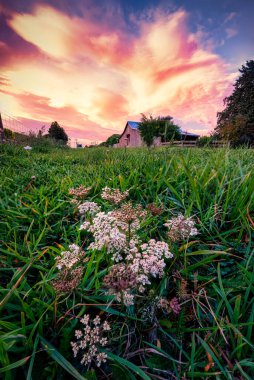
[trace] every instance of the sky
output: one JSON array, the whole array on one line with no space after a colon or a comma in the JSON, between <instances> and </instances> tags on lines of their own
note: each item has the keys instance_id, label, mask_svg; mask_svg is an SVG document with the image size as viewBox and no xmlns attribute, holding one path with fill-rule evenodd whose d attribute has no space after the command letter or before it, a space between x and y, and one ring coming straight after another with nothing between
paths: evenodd
<instances>
[{"instance_id":1,"label":"sky","mask_svg":"<svg viewBox=\"0 0 254 380\"><path fill-rule=\"evenodd\" d=\"M27 130L37 130L44 125L48 127L55 120L64 128L71 140L85 144L104 141L114 133L122 133L127 120L139 121L142 113L158 116L171 115L182 129L202 135L208 135L215 127L217 112L223 109L223 99L232 92L233 84L239 73L238 69L248 60L254 59L254 24L252 18L254 11L254 0L111 0L107 1L95 0L0 0L0 113L16 117Z\"/></svg>"}]
</instances>

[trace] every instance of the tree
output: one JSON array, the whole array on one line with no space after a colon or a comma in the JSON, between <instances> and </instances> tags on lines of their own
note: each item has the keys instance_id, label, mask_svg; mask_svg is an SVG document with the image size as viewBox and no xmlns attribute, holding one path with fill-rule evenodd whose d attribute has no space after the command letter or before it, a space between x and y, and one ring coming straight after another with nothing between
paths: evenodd
<instances>
[{"instance_id":1,"label":"tree","mask_svg":"<svg viewBox=\"0 0 254 380\"><path fill-rule=\"evenodd\" d=\"M181 135L179 126L178 126L173 122L173 118L171 116L159 117L155 118L151 115L147 116L145 114L141 114L142 116L141 121L139 124L139 129L143 140L148 146L152 145L156 137L161 137L161 141L164 142L174 139L180 139Z\"/></svg>"},{"instance_id":2,"label":"tree","mask_svg":"<svg viewBox=\"0 0 254 380\"><path fill-rule=\"evenodd\" d=\"M104 146L106 147L113 146L113 145L118 143L119 141L119 139L121 135L117 134L114 134L110 136L106 141L101 143L101 144L98 145L100 146Z\"/></svg>"},{"instance_id":3,"label":"tree","mask_svg":"<svg viewBox=\"0 0 254 380\"><path fill-rule=\"evenodd\" d=\"M225 109L217 114L217 126L215 130L219 137L230 140L234 146L241 144L254 144L254 61L251 60L246 62L239 71L241 74L234 84L234 89L232 95L224 99Z\"/></svg>"},{"instance_id":4,"label":"tree","mask_svg":"<svg viewBox=\"0 0 254 380\"><path fill-rule=\"evenodd\" d=\"M118 144L119 140L119 139L121 135L117 134L114 134L110 136L106 141L106 146L113 146L114 144Z\"/></svg>"},{"instance_id":5,"label":"tree","mask_svg":"<svg viewBox=\"0 0 254 380\"><path fill-rule=\"evenodd\" d=\"M1 116L1 112L0 114L0 142L4 143L5 141L5 133L2 120Z\"/></svg>"},{"instance_id":6,"label":"tree","mask_svg":"<svg viewBox=\"0 0 254 380\"><path fill-rule=\"evenodd\" d=\"M13 140L15 137L15 133L9 129L5 128L4 129L5 138L8 140Z\"/></svg>"},{"instance_id":7,"label":"tree","mask_svg":"<svg viewBox=\"0 0 254 380\"><path fill-rule=\"evenodd\" d=\"M59 126L59 125L56 121L52 123L48 131L48 136L51 138L56 140L57 141L62 142L62 144L66 145L68 141L68 137L66 133L63 128Z\"/></svg>"}]
</instances>

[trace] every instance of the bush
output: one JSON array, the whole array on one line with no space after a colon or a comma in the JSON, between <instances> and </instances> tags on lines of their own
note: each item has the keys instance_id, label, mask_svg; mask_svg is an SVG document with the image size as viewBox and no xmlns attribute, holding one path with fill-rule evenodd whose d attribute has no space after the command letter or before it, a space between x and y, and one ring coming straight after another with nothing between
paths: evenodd
<instances>
[{"instance_id":1,"label":"bush","mask_svg":"<svg viewBox=\"0 0 254 380\"><path fill-rule=\"evenodd\" d=\"M204 137L200 137L197 141L197 146L200 147L210 147L214 144L213 143L215 140L213 136L202 136Z\"/></svg>"}]
</instances>

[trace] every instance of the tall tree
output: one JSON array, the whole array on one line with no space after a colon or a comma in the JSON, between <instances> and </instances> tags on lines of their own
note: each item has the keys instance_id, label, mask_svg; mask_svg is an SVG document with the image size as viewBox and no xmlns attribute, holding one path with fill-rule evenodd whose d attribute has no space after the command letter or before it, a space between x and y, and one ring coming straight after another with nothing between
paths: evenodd
<instances>
[{"instance_id":1,"label":"tall tree","mask_svg":"<svg viewBox=\"0 0 254 380\"><path fill-rule=\"evenodd\" d=\"M251 60L246 62L239 71L241 74L234 84L234 89L232 95L224 99L225 109L217 115L217 122L216 133L221 137L232 141L233 145L244 143L254 144L254 61Z\"/></svg>"},{"instance_id":2,"label":"tall tree","mask_svg":"<svg viewBox=\"0 0 254 380\"><path fill-rule=\"evenodd\" d=\"M48 131L48 136L51 138L61 142L65 145L67 144L68 140L68 136L62 127L61 127L56 121L52 123Z\"/></svg>"},{"instance_id":3,"label":"tall tree","mask_svg":"<svg viewBox=\"0 0 254 380\"><path fill-rule=\"evenodd\" d=\"M147 116L145 114L141 114L142 116L141 121L139 124L139 129L143 140L148 146L152 145L156 137L161 137L161 140L165 142L174 139L180 139L181 135L179 126L178 126L173 122L173 118L171 116L159 117L161 116L155 118L151 115Z\"/></svg>"}]
</instances>

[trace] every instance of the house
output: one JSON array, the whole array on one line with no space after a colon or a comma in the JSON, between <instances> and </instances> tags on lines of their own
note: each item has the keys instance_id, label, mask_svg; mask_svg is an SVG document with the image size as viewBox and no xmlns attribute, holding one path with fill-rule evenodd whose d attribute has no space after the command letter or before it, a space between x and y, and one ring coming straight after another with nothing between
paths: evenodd
<instances>
[{"instance_id":1,"label":"house","mask_svg":"<svg viewBox=\"0 0 254 380\"><path fill-rule=\"evenodd\" d=\"M145 144L143 142L141 136L141 135L138 129L138 122L131 121L127 121L126 125L123 132L119 138L118 147L139 147Z\"/></svg>"},{"instance_id":2,"label":"house","mask_svg":"<svg viewBox=\"0 0 254 380\"><path fill-rule=\"evenodd\" d=\"M138 126L139 123L134 121L127 121L124 130L119 139L119 144L118 142L117 147L138 147L143 146L145 145L143 141L142 140L141 135L139 131ZM181 140L186 141L196 141L199 137L199 135L187 132L181 131ZM162 138L158 137L154 139L154 145L158 147L161 143L161 139Z\"/></svg>"},{"instance_id":3,"label":"house","mask_svg":"<svg viewBox=\"0 0 254 380\"><path fill-rule=\"evenodd\" d=\"M195 141L201 136L193 133L190 133L186 131L184 132L185 131L181 131L181 140L186 141Z\"/></svg>"}]
</instances>

